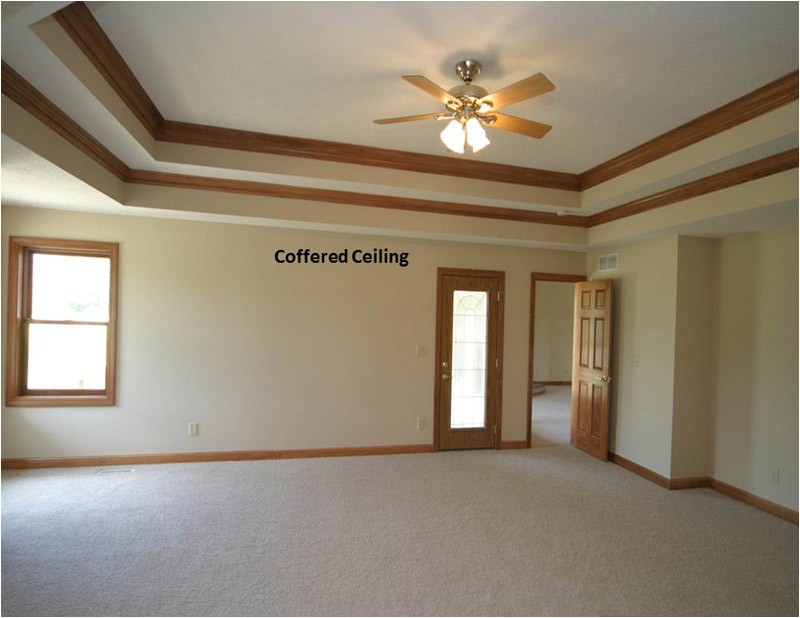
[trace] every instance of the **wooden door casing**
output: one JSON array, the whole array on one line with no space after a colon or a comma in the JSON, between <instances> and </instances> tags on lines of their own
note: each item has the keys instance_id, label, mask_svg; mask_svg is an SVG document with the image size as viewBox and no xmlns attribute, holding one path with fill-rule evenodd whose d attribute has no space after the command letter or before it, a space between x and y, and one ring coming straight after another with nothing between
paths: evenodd
<instances>
[{"instance_id":1,"label":"wooden door casing","mask_svg":"<svg viewBox=\"0 0 800 618\"><path fill-rule=\"evenodd\" d=\"M435 374L434 449L439 450L449 450L483 448L499 448L501 425L502 391L502 359L504 288L504 273L500 271L489 271L440 268L438 272ZM484 429L450 429L451 382L449 378L452 367L453 290L487 291L488 309L487 355L486 420Z\"/></svg>"},{"instance_id":2,"label":"wooden door casing","mask_svg":"<svg viewBox=\"0 0 800 618\"><path fill-rule=\"evenodd\" d=\"M603 460L607 460L609 435L609 396L610 386L612 314L613 306L613 283L610 279L577 283L575 287L575 299L573 351L572 414L571 443L578 448Z\"/></svg>"}]
</instances>

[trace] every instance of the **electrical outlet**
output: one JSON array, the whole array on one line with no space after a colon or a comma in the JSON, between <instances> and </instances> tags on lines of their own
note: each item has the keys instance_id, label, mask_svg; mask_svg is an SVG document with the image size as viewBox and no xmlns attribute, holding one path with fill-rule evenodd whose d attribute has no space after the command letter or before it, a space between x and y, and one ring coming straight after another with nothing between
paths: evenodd
<instances>
[{"instance_id":1,"label":"electrical outlet","mask_svg":"<svg viewBox=\"0 0 800 618\"><path fill-rule=\"evenodd\" d=\"M416 348L416 356L419 357L423 357L427 355L427 350L426 346L422 345L417 345Z\"/></svg>"},{"instance_id":2,"label":"electrical outlet","mask_svg":"<svg viewBox=\"0 0 800 618\"><path fill-rule=\"evenodd\" d=\"M419 416L416 420L416 426L418 430L422 430L424 429L426 425L425 418Z\"/></svg>"},{"instance_id":3,"label":"electrical outlet","mask_svg":"<svg viewBox=\"0 0 800 618\"><path fill-rule=\"evenodd\" d=\"M195 422L191 422L190 424L189 422L188 434L190 437L194 437L198 436L199 430L199 423Z\"/></svg>"},{"instance_id":4,"label":"electrical outlet","mask_svg":"<svg viewBox=\"0 0 800 618\"><path fill-rule=\"evenodd\" d=\"M771 479L773 484L778 485L780 484L780 469L775 467L772 471L771 475Z\"/></svg>"}]
</instances>

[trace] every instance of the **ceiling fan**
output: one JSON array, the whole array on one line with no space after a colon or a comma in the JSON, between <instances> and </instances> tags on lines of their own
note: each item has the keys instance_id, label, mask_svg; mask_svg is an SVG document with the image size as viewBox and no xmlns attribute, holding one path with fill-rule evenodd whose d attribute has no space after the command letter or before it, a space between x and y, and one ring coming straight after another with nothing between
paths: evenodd
<instances>
[{"instance_id":1,"label":"ceiling fan","mask_svg":"<svg viewBox=\"0 0 800 618\"><path fill-rule=\"evenodd\" d=\"M455 65L455 72L465 83L447 91L421 75L401 76L408 82L440 100L445 105L446 111L410 116L373 120L377 124L388 124L429 119L451 120L440 136L448 150L463 155L468 144L475 153L490 143L483 126L490 126L535 138L542 138L552 127L548 125L500 113L497 110L553 90L555 86L540 72L490 94L485 89L473 84L472 80L480 73L482 66L477 60L466 59Z\"/></svg>"}]
</instances>

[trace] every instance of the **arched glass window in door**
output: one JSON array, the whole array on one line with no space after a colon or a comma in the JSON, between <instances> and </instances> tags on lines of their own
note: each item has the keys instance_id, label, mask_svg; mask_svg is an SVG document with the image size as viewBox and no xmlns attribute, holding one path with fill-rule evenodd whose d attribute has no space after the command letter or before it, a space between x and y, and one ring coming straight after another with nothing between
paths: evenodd
<instances>
[{"instance_id":1,"label":"arched glass window in door","mask_svg":"<svg viewBox=\"0 0 800 618\"><path fill-rule=\"evenodd\" d=\"M486 424L486 374L488 314L488 293L480 291L464 291L454 290L453 313L451 392L451 429L467 429L484 428Z\"/></svg>"}]
</instances>

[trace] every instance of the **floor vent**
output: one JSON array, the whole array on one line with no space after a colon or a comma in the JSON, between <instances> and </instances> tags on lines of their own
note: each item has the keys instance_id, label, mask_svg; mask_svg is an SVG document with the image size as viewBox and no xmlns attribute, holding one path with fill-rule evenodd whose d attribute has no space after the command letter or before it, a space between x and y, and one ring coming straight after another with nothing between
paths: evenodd
<instances>
[{"instance_id":1,"label":"floor vent","mask_svg":"<svg viewBox=\"0 0 800 618\"><path fill-rule=\"evenodd\" d=\"M133 468L128 468L114 467L112 468L105 468L98 470L97 474L121 473L127 473L135 471Z\"/></svg>"}]
</instances>

